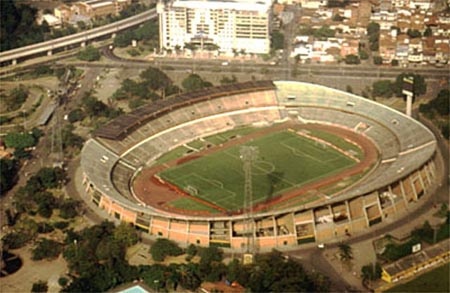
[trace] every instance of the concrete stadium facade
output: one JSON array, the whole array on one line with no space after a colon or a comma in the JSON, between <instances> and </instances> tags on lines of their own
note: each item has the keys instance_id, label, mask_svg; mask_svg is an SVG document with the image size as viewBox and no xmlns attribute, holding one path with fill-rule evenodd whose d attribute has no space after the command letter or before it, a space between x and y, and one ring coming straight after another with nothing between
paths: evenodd
<instances>
[{"instance_id":1,"label":"concrete stadium facade","mask_svg":"<svg viewBox=\"0 0 450 293\"><path fill-rule=\"evenodd\" d=\"M145 106L114 120L96 131L86 143L82 151L81 162L83 173L83 183L89 199L111 216L122 221L131 223L137 228L157 237L165 237L184 245L193 244L205 246L214 245L245 251L250 244L253 249L262 251L274 248L294 248L304 243L315 242L320 243L346 239L351 235L363 233L370 227L382 222L391 222L404 215L426 194L432 191L438 176L435 164L436 140L430 131L415 120L388 107L352 94L313 84L287 81L257 81L233 85L223 86L181 95ZM268 212L254 213L250 222L246 215L208 217L175 213L152 206L147 206L135 198L132 188L133 177L162 154L193 140L245 125L269 125L289 120L304 123L324 124L349 130L370 139L378 150L379 156L376 166L358 182L326 200Z\"/></svg>"}]
</instances>

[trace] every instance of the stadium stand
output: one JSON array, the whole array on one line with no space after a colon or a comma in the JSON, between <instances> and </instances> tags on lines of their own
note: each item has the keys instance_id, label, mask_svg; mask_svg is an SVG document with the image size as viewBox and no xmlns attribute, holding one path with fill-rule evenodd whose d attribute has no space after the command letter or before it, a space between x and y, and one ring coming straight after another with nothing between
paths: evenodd
<instances>
[{"instance_id":1,"label":"stadium stand","mask_svg":"<svg viewBox=\"0 0 450 293\"><path fill-rule=\"evenodd\" d=\"M409 203L417 201L431 190L437 176L434 161L436 142L430 131L416 121L394 110L374 102L345 92L307 83L284 81L256 81L246 83L216 87L179 95L147 105L119 117L97 130L83 148L81 161L86 189L92 200L112 216L124 221L133 223L136 227L151 234L169 238L184 244L213 245L241 249L248 243L249 226L244 215L231 215L205 216L176 213L140 203L133 194L130 185L132 178L143 168L168 151L197 139L247 125L268 125L284 119L290 119L300 123L319 123L347 129L369 138L377 148L380 156L376 166L357 183L328 198L314 192L304 195L316 199L302 205L280 204L278 209L257 211L254 216L256 243L261 249L295 246L314 241L320 242L333 240L356 233L361 233L392 215L407 213Z\"/></svg>"}]
</instances>

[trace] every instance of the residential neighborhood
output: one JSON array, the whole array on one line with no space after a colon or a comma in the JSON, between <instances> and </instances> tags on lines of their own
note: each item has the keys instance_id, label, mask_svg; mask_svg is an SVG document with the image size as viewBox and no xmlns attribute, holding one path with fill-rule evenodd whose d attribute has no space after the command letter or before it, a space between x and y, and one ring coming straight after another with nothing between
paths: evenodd
<instances>
[{"instance_id":1,"label":"residential neighborhood","mask_svg":"<svg viewBox=\"0 0 450 293\"><path fill-rule=\"evenodd\" d=\"M302 63L308 62L329 63L347 61L346 56L355 54L361 60L368 59L371 54L374 64L383 64L403 67L429 64L442 65L447 63L449 58L450 14L446 12L440 12L436 9L432 0L410 1L334 1L336 5L330 5L329 1L321 1L301 0L301 15L298 21L298 29L294 41L293 49L290 55ZM370 27L374 28L373 33L369 34Z\"/></svg>"}]
</instances>

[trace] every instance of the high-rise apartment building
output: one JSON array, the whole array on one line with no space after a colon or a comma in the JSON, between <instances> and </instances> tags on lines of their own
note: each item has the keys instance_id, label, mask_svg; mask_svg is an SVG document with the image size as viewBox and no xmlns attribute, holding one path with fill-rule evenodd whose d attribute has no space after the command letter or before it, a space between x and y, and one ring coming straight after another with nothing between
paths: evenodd
<instances>
[{"instance_id":1,"label":"high-rise apartment building","mask_svg":"<svg viewBox=\"0 0 450 293\"><path fill-rule=\"evenodd\" d=\"M225 1L203 0L177 0L168 2L160 2L157 7L160 22L160 49L169 49L184 48L186 44L190 44L205 48L218 48L219 51L224 52L268 53L270 49L270 32L271 0L229 0Z\"/></svg>"}]
</instances>

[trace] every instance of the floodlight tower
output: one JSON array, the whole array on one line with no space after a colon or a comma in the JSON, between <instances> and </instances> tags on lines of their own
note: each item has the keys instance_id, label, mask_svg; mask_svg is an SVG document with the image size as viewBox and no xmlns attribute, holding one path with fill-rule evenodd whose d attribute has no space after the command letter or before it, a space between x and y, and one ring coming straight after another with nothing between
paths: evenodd
<instances>
[{"instance_id":1,"label":"floodlight tower","mask_svg":"<svg viewBox=\"0 0 450 293\"><path fill-rule=\"evenodd\" d=\"M247 217L246 221L247 223L246 227L247 239L247 253L253 254L254 250L254 241L255 233L253 217L253 201L252 178L252 164L257 160L259 152L258 148L254 146L242 146L240 149L240 157L243 162L243 166L245 177L245 183L244 192L245 198L244 203L244 207Z\"/></svg>"},{"instance_id":2,"label":"floodlight tower","mask_svg":"<svg viewBox=\"0 0 450 293\"><path fill-rule=\"evenodd\" d=\"M403 80L403 87L402 92L405 96L406 94L406 115L410 117L412 116L412 105L414 93L413 88L414 90L414 77L404 77Z\"/></svg>"}]
</instances>

